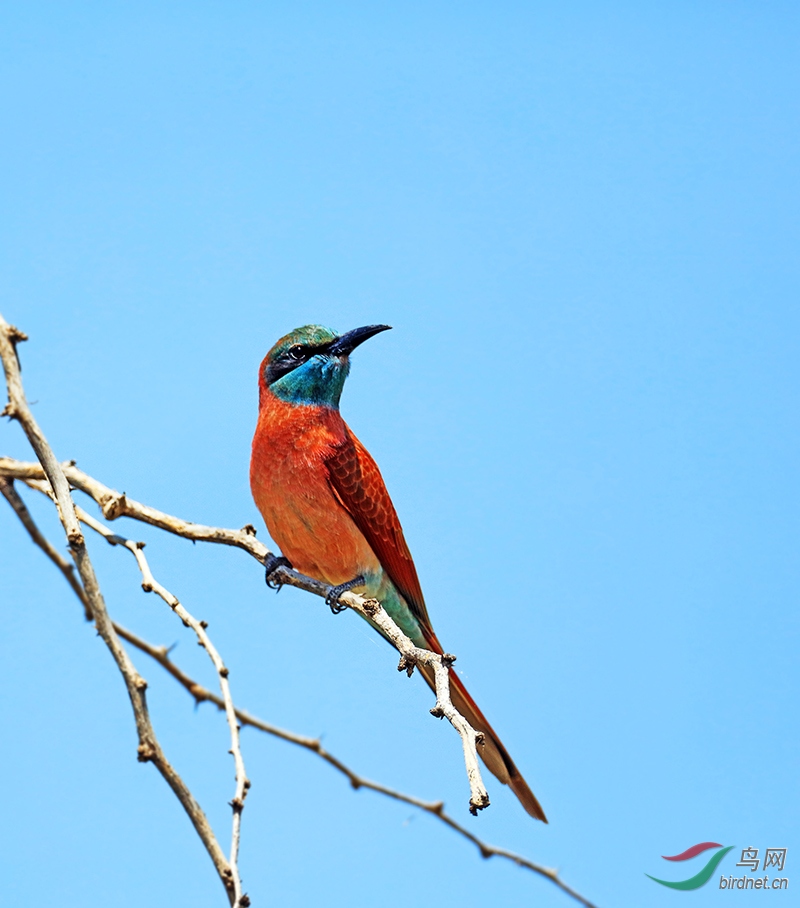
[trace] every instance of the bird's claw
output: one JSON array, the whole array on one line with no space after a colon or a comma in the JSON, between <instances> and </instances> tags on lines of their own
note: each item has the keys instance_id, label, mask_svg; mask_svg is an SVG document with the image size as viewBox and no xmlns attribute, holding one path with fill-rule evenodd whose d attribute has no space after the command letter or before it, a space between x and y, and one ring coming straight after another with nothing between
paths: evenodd
<instances>
[{"instance_id":1,"label":"bird's claw","mask_svg":"<svg viewBox=\"0 0 800 908\"><path fill-rule=\"evenodd\" d=\"M338 602L340 596L344 593L356 587L364 585L365 581L363 575L359 575L351 580L333 587L330 590L326 596L325 601L334 615L339 614L348 607Z\"/></svg>"},{"instance_id":2,"label":"bird's claw","mask_svg":"<svg viewBox=\"0 0 800 908\"><path fill-rule=\"evenodd\" d=\"M288 559L282 556L276 556L272 555L264 562L265 574L265 581L267 586L272 589L279 591L283 583L278 579L270 579L277 569L282 566L292 569L292 566Z\"/></svg>"}]
</instances>

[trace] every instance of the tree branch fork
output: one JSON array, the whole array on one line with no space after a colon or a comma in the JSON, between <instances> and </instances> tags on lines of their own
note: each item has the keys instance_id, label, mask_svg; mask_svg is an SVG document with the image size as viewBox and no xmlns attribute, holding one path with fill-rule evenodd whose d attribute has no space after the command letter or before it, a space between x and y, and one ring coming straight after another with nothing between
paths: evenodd
<instances>
[{"instance_id":1,"label":"tree branch fork","mask_svg":"<svg viewBox=\"0 0 800 908\"><path fill-rule=\"evenodd\" d=\"M385 611L379 601L348 591L340 595L338 602L367 618L389 638L401 654L398 669L410 675L416 665L427 665L435 670L436 702L430 714L447 719L461 738L470 790L469 808L473 814L489 805L490 801L483 781L476 748L482 737L453 706L450 696L449 669L456 657L449 654L443 655L415 646ZM232 545L246 550L262 564L274 557L272 552L258 540L252 527L248 526L238 531L190 523L140 503L107 487L79 469L72 460L60 466L71 487L87 494L96 501L107 520L114 520L125 515L189 539ZM80 522L92 528L113 545L120 545L133 553L142 574L142 587L146 592L154 591L195 631L217 667L218 655L211 645L206 633L173 596L154 579L143 552L144 543L131 541L115 534L80 508L76 508ZM25 481L33 487L52 495L43 485L47 478L40 463L25 463L0 457L0 476ZM279 583L293 586L326 599L333 587L282 565L271 574Z\"/></svg>"},{"instance_id":2,"label":"tree branch fork","mask_svg":"<svg viewBox=\"0 0 800 908\"><path fill-rule=\"evenodd\" d=\"M230 545L244 550L263 564L274 556L257 538L250 524L238 531L188 522L136 501L89 476L72 461L59 463L35 420L25 399L16 346L28 336L0 318L0 352L8 389L8 402L1 413L20 423L39 461L25 462L0 456L0 490L34 541L62 572L110 651L126 684L139 739L137 759L153 763L181 802L215 866L231 905L247 908L251 899L243 892L238 863L242 815L250 783L245 770L240 741L240 725L249 725L312 751L345 775L354 788L367 788L427 811L475 844L484 857L500 856L543 876L588 908L595 907L561 880L557 872L481 841L445 813L441 802L430 803L399 793L359 776L326 751L318 741L273 727L235 706L229 682L229 670L208 635L206 622L197 620L178 599L154 577L144 553L144 543L124 538L74 503L71 492L77 489L96 501L106 521L126 516L190 540ZM226 856L198 803L164 754L153 728L146 702L147 683L136 669L120 640L124 640L157 661L199 702L210 701L226 712L235 767L235 791L230 803L232 810L231 847ZM212 661L221 693L217 696L186 675L170 660L167 648L156 647L111 620L90 559L81 525L88 527L112 545L127 549L136 560L143 589L160 597L194 633ZM460 737L470 789L469 809L473 814L489 805L476 752L482 737L453 706L450 696L449 669L456 657L416 647L377 601L352 592L343 592L338 602L362 615L386 634L401 654L398 669L411 675L415 666L423 664L434 668L436 699L431 715L447 718ZM42 535L15 488L16 480L52 499L65 532L74 566ZM281 565L272 575L280 582L326 599L332 587Z\"/></svg>"}]
</instances>

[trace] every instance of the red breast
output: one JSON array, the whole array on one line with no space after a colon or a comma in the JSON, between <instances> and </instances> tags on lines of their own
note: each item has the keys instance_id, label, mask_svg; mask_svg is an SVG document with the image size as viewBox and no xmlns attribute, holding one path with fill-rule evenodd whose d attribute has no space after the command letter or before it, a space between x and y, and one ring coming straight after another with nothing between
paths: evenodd
<instances>
[{"instance_id":1,"label":"red breast","mask_svg":"<svg viewBox=\"0 0 800 908\"><path fill-rule=\"evenodd\" d=\"M297 570L331 584L344 583L360 573L373 573L380 570L380 563L364 537L331 489L326 462L333 450L343 442L347 430L338 410L320 406L292 404L282 401L262 386L258 423L253 440L250 473L252 494L272 538Z\"/></svg>"}]
</instances>

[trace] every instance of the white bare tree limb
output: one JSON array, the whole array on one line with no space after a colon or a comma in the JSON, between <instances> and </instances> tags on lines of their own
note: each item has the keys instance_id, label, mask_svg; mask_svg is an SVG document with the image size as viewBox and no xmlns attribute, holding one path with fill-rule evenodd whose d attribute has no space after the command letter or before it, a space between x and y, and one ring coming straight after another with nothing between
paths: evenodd
<instances>
[{"instance_id":1,"label":"white bare tree limb","mask_svg":"<svg viewBox=\"0 0 800 908\"><path fill-rule=\"evenodd\" d=\"M182 804L212 860L232 904L233 900L232 873L228 862L202 809L182 779L167 759L158 741L150 718L145 695L147 683L138 672L120 641L107 610L78 520L68 481L61 466L31 412L24 394L16 348L16 344L27 339L25 334L7 323L0 314L0 350L8 391L8 403L2 413L19 422L40 462L41 477L49 482L59 517L97 630L111 653L124 680L132 706L139 741L137 758L142 762L153 762Z\"/></svg>"},{"instance_id":2,"label":"white bare tree limb","mask_svg":"<svg viewBox=\"0 0 800 908\"><path fill-rule=\"evenodd\" d=\"M482 780L476 745L480 736L452 704L449 689L449 667L456 658L448 653L443 656L416 646L400 629L377 601L352 592L344 592L338 602L356 611L381 629L401 654L399 669L408 671L418 664L430 665L435 671L436 703L431 711L434 716L447 718L461 738L470 792L469 808L473 813L489 805L489 798ZM273 556L270 550L256 538L254 528L248 524L241 530L232 530L193 523L152 508L110 488L78 468L73 461L61 465L70 484L91 497L99 506L107 519L114 520L124 515L188 539L228 545L244 549L262 564ZM278 582L296 587L324 598L328 596L332 588L328 585L281 565L274 573ZM43 479L41 465L0 457L0 476L26 481Z\"/></svg>"},{"instance_id":3,"label":"white bare tree limb","mask_svg":"<svg viewBox=\"0 0 800 908\"><path fill-rule=\"evenodd\" d=\"M319 739L301 735L268 723L243 709L237 708L236 715L242 726L248 726L314 753L346 778L354 789L367 789L423 810L475 845L483 858L500 857L547 879L586 908L597 907L560 879L557 870L540 865L521 855L485 842L445 812L443 801L430 802L401 792L361 776L324 748ZM156 646L115 622L114 627L120 637L155 660L189 693L196 703L209 702L221 710L226 708L222 698L191 678L170 657L170 647ZM40 532L24 503L13 488L13 481L0 475L0 492L6 496L33 540L62 572L79 599L83 602L85 595L80 584L74 581L73 567ZM43 482L27 479L26 485L43 491Z\"/></svg>"},{"instance_id":4,"label":"white bare tree limb","mask_svg":"<svg viewBox=\"0 0 800 908\"><path fill-rule=\"evenodd\" d=\"M322 747L319 741L271 726L234 705L228 681L229 672L207 634L205 623L194 618L176 598L154 578L143 552L144 544L122 537L78 507L72 500L70 485L92 497L109 521L125 515L188 539L226 544L243 549L263 564L273 555L256 537L253 526L233 530L190 523L127 498L77 468L73 461L60 465L27 406L20 376L16 345L27 337L0 317L0 353L8 386L9 402L2 414L19 421L40 462L28 463L0 457L0 490L36 543L61 570L111 652L124 679L133 708L139 740L138 760L153 762L178 797L205 846L224 885L231 905L246 907L251 901L242 891L238 863L242 811L248 787L239 738L239 723L251 726L313 751L347 777L354 788L367 788L427 811L476 845L483 857L500 856L545 877L587 908L595 906L560 880L557 872L508 851L484 843L446 814L442 803L414 798L360 777ZM230 859L226 859L201 808L163 754L150 721L145 696L146 682L138 673L121 643L120 637L155 659L199 701L209 700L225 711L231 733L231 750L236 766L236 789L233 801L233 827ZM156 592L196 634L211 658L220 681L221 698L192 680L170 660L168 649L156 647L110 620L85 544L80 523L91 527L111 544L127 548L137 560L144 590ZM470 789L470 812L475 813L490 803L482 781L476 747L482 738L451 703L448 671L456 657L419 648L397 627L378 601L346 591L338 602L360 613L383 632L402 654L398 668L411 674L416 665L431 666L435 675L436 703L430 713L448 719L461 738ZM79 575L39 530L13 486L15 478L48 495L55 504ZM326 598L332 590L330 586L281 566L273 575L277 580Z\"/></svg>"},{"instance_id":5,"label":"white bare tree limb","mask_svg":"<svg viewBox=\"0 0 800 908\"><path fill-rule=\"evenodd\" d=\"M218 676L222 697L222 704L230 730L232 755L235 763L235 792L231 805L233 814L231 847L229 860L230 878L233 888L233 905L240 905L243 894L238 862L241 833L241 821L245 798L250 787L250 782L247 777L240 744L240 729L230 688L229 671L207 633L207 622L196 619L174 595L155 579L143 551L145 544L131 540L114 533L111 529L90 515L81 506L76 506L76 513L80 522L91 528L113 546L121 546L132 553L142 576L142 589L146 592L154 592L180 617L184 625L195 631L199 645L206 650ZM49 486L43 481L32 480L28 483L53 499Z\"/></svg>"}]
</instances>

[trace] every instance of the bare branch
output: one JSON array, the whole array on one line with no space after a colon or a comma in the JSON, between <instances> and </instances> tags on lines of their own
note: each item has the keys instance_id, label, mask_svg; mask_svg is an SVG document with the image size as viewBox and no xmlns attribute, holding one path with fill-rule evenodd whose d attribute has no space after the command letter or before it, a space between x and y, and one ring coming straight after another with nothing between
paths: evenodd
<instances>
[{"instance_id":1,"label":"bare branch","mask_svg":"<svg viewBox=\"0 0 800 908\"><path fill-rule=\"evenodd\" d=\"M124 515L190 540L210 542L238 547L247 551L262 563L271 555L269 549L256 539L254 528L250 524L239 531L207 526L183 520L131 499L124 493L117 492L80 470L72 460L61 465L65 476L71 485L91 497L100 507L104 517L112 521ZM41 480L45 478L44 470L39 463L23 462L8 458L0 457L0 473L10 478L25 480L32 479Z\"/></svg>"},{"instance_id":2,"label":"bare branch","mask_svg":"<svg viewBox=\"0 0 800 908\"><path fill-rule=\"evenodd\" d=\"M417 647L400 629L376 599L350 603L349 598L352 594L344 594L340 599L375 624L392 642L401 654L398 671L406 671L410 677L415 665L430 665L435 671L436 704L430 711L436 718L446 717L461 737L465 762L471 793L469 805L470 812L474 815L489 805L489 797L482 780L477 753L477 744L482 737L453 706L450 696L449 669L456 658L451 654L440 655L429 650Z\"/></svg>"},{"instance_id":3,"label":"bare branch","mask_svg":"<svg viewBox=\"0 0 800 908\"><path fill-rule=\"evenodd\" d=\"M248 785L238 741L238 721L313 751L347 777L354 788L367 788L431 813L474 844L485 858L497 855L543 876L587 908L595 907L559 879L557 872L508 851L484 843L445 813L442 802L425 802L360 777L322 747L319 741L276 728L234 707L227 682L228 671L205 632L204 623L196 621L173 596L154 579L142 551L143 544L120 537L73 504L69 484L94 498L109 521L125 515L189 539L236 546L246 551L263 564L272 554L255 537L255 529L249 525L238 531L190 523L130 499L85 474L71 462L59 465L27 406L21 384L15 344L27 337L0 318L0 349L9 391L9 402L3 413L20 422L41 464L0 458L0 489L32 537L59 568L91 615L123 675L133 707L139 738L139 760L154 762L185 808L212 859L232 904L247 906L250 899L241 893L237 865L241 810ZM120 637L154 658L200 702L207 699L226 711L231 731L236 778L231 864L227 861L199 805L163 755L150 722L144 692L147 685L135 669L120 641ZM79 520L91 526L112 544L128 548L136 558L143 577L143 589L158 593L198 635L216 667L223 694L220 698L190 678L169 659L167 648L157 648L110 620L89 558ZM435 716L446 716L461 737L471 792L470 808L473 813L490 803L481 779L476 747L481 737L454 707L449 694L449 669L455 657L415 647L377 602L347 591L338 600L380 628L401 653L399 669L411 673L415 665L424 664L434 669L436 692ZM70 565L39 531L14 487L15 478L53 497L79 572L80 583ZM282 566L277 572L280 581L325 598L332 591L330 586Z\"/></svg>"},{"instance_id":4,"label":"bare branch","mask_svg":"<svg viewBox=\"0 0 800 908\"><path fill-rule=\"evenodd\" d=\"M251 727L312 752L346 777L355 790L363 788L425 811L474 844L483 858L500 857L542 876L587 908L596 908L593 904L561 880L556 870L542 866L518 854L486 843L445 812L443 801L431 802L402 793L361 776L324 748L319 739L301 735L270 724L243 709L237 708L235 714L242 726ZM225 701L186 674L170 657L170 649L165 646L157 647L115 622L114 627L119 636L158 662L192 697L196 703L210 702L223 711L226 707ZM15 509L33 540L61 570L60 556L39 530L21 499L17 496L22 509L28 516L24 519L19 508ZM81 598L82 589L79 585L74 591ZM0 492L4 480L0 476ZM28 484L37 482L29 479Z\"/></svg>"},{"instance_id":5,"label":"bare branch","mask_svg":"<svg viewBox=\"0 0 800 908\"><path fill-rule=\"evenodd\" d=\"M87 620L93 620L90 605L83 588L75 576L75 567L42 535L23 501L15 489L13 481L0 475L0 491L14 510L34 541L38 545L60 570L71 587L84 606L84 612Z\"/></svg>"},{"instance_id":6,"label":"bare branch","mask_svg":"<svg viewBox=\"0 0 800 908\"><path fill-rule=\"evenodd\" d=\"M340 603L356 611L380 629L392 642L401 654L400 668L407 670L418 664L430 665L435 671L436 703L431 711L434 716L447 718L461 737L467 775L470 787L470 809L473 813L489 805L489 797L482 780L476 745L480 736L452 704L449 689L449 667L456 658L451 655L441 656L431 651L416 647L394 622L377 601L346 591L339 598ZM239 531L194 524L152 508L106 486L76 467L73 461L63 465L64 474L70 483L94 499L109 520L124 516L131 517L188 539L231 545L245 550L263 564L273 554L255 538L255 531L249 526ZM326 598L333 587L281 565L275 572L280 582ZM0 458L0 475L30 481L44 478L39 464L18 462L8 458Z\"/></svg>"},{"instance_id":7,"label":"bare branch","mask_svg":"<svg viewBox=\"0 0 800 908\"><path fill-rule=\"evenodd\" d=\"M243 709L237 708L236 715L243 726L249 726L314 753L347 778L353 788L357 790L363 788L418 808L428 813L474 844L483 858L500 857L544 877L587 908L596 908L593 904L570 887L559 878L557 870L545 867L511 851L488 844L475 835L445 812L443 801L431 802L405 794L361 776L324 748L319 739L301 735L267 723ZM220 697L202 686L179 668L170 658L168 647L157 647L117 624L118 635L154 659L188 691L196 703L209 702L223 710L224 704Z\"/></svg>"},{"instance_id":8,"label":"bare branch","mask_svg":"<svg viewBox=\"0 0 800 908\"><path fill-rule=\"evenodd\" d=\"M143 762L152 761L183 805L212 860L232 903L233 891L228 863L204 813L186 785L164 755L150 720L145 693L147 683L139 674L119 640L108 613L82 533L66 476L31 412L24 394L15 344L27 337L0 317L0 353L6 377L9 399L3 413L19 422L40 462L43 477L48 480L53 491L56 506L97 630L111 653L124 680L132 706L139 740L138 759Z\"/></svg>"},{"instance_id":9,"label":"bare branch","mask_svg":"<svg viewBox=\"0 0 800 908\"><path fill-rule=\"evenodd\" d=\"M199 644L206 650L218 675L222 697L222 704L230 730L231 750L235 763L235 792L231 805L233 814L231 850L229 860L234 897L233 904L239 905L243 894L238 863L238 856L241 832L241 819L245 799L251 784L246 774L240 743L239 727L229 682L229 671L208 635L206 622L196 619L174 595L155 579L143 551L144 543L130 540L114 533L106 526L88 514L79 505L76 510L79 520L104 537L110 545L123 547L133 554L142 575L142 589L146 592L154 592L180 617L185 626L192 628L197 636Z\"/></svg>"}]
</instances>

